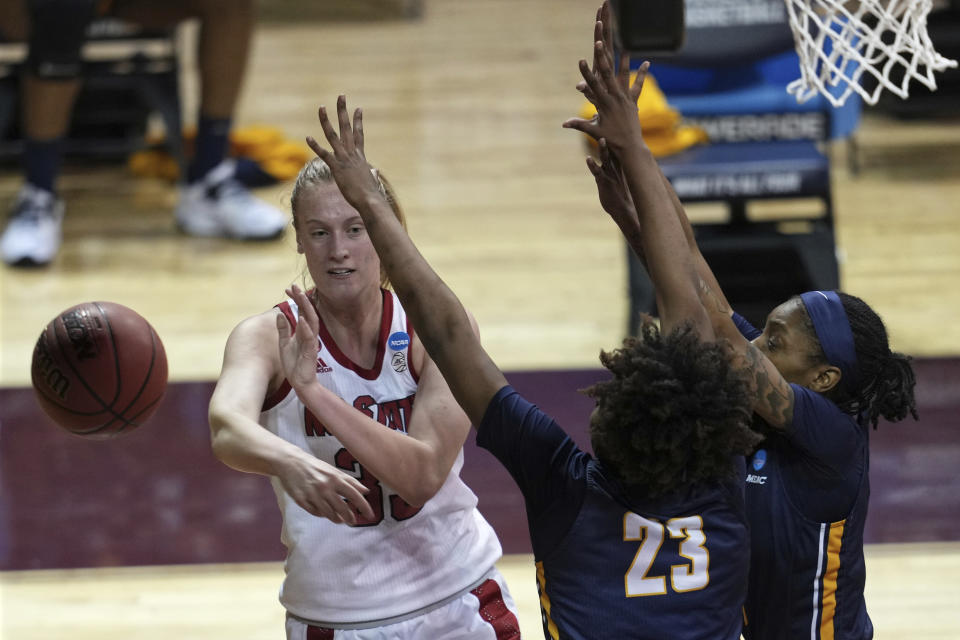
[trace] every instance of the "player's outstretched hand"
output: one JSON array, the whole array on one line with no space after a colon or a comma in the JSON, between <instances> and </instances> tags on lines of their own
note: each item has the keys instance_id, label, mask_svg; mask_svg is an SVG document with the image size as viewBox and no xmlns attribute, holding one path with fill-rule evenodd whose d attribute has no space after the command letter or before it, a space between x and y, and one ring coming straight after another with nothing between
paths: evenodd
<instances>
[{"instance_id":1,"label":"player's outstretched hand","mask_svg":"<svg viewBox=\"0 0 960 640\"><path fill-rule=\"evenodd\" d=\"M578 130L589 135L598 141L605 138L612 151L616 155L634 145L643 146L642 134L637 114L637 102L650 63L646 62L639 68L632 86L629 82L629 56L621 56L620 71L614 73L612 35L610 26L609 5L605 2L598 13L598 18L594 26L594 54L592 67L583 59L578 62L583 81L577 88L597 107L597 114L592 119L572 118L563 123L564 127Z\"/></svg>"},{"instance_id":2,"label":"player's outstretched hand","mask_svg":"<svg viewBox=\"0 0 960 640\"><path fill-rule=\"evenodd\" d=\"M619 163L611 153L605 139L600 139L598 152L599 160L588 156L586 160L587 167L596 181L599 199L602 207L616 221L626 216L635 217L633 202L624 180Z\"/></svg>"},{"instance_id":3,"label":"player's outstretched hand","mask_svg":"<svg viewBox=\"0 0 960 640\"><path fill-rule=\"evenodd\" d=\"M616 158L610 152L605 139L600 139L599 144L599 162L591 156L586 159L587 165L596 182L601 205L618 226L641 260L645 262L642 246L642 230L637 213L620 165Z\"/></svg>"},{"instance_id":4,"label":"player's outstretched hand","mask_svg":"<svg viewBox=\"0 0 960 640\"><path fill-rule=\"evenodd\" d=\"M594 45L598 36L597 23L602 24L602 29L599 33L609 60L614 60L615 56L612 29L612 20L609 3L605 2L597 11L594 32ZM635 102L639 99L640 93L643 85L642 81L630 85L630 55L624 52L620 54L616 75L616 80L619 86L629 93L630 98ZM586 82L582 80L575 86L590 102L596 106L595 99ZM594 48L594 61L591 69L594 73L598 73L598 49Z\"/></svg>"},{"instance_id":5,"label":"player's outstretched hand","mask_svg":"<svg viewBox=\"0 0 960 640\"><path fill-rule=\"evenodd\" d=\"M364 155L364 137L362 117L362 109L356 108L352 124L347 110L345 95L339 95L337 103L337 113L339 128L339 136L331 123L325 106L320 106L319 113L320 125L331 150L324 149L313 137L306 137L307 144L330 168L334 178L344 198L363 215L365 208L361 206L367 198L376 197L382 198L379 185Z\"/></svg>"},{"instance_id":6,"label":"player's outstretched hand","mask_svg":"<svg viewBox=\"0 0 960 640\"><path fill-rule=\"evenodd\" d=\"M374 518L374 512L364 496L370 490L354 477L304 452L304 455L292 457L286 460L282 470L277 476L287 493L299 506L315 516L326 518L335 523L356 524L359 515L371 522Z\"/></svg>"},{"instance_id":7,"label":"player's outstretched hand","mask_svg":"<svg viewBox=\"0 0 960 640\"><path fill-rule=\"evenodd\" d=\"M312 303L301 289L295 284L285 291L298 305L298 318L295 330L291 332L289 323L283 314L277 312L277 324L279 344L279 350L283 371L286 379L294 389L300 389L310 384L317 383L316 373L317 337L319 330L319 319Z\"/></svg>"}]
</instances>

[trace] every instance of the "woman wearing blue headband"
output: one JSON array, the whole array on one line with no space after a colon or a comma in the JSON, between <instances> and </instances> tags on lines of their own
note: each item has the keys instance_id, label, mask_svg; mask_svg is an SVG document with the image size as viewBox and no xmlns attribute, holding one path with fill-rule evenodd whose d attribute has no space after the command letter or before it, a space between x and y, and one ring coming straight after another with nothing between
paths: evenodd
<instances>
[{"instance_id":1,"label":"woman wearing blue headband","mask_svg":"<svg viewBox=\"0 0 960 640\"><path fill-rule=\"evenodd\" d=\"M894 422L915 414L914 375L908 357L890 351L886 331L878 315L859 298L835 291L812 291L790 299L771 311L762 333L733 311L699 250L679 199L661 173L665 189L655 193L636 190L643 182L623 168L639 166L637 162L619 163L629 154L650 153L625 127L599 141L600 161L586 160L597 183L601 204L623 231L631 246L643 260L639 220L635 206L651 206L651 198L669 197L684 229L697 271L695 277L718 336L726 337L751 373L758 428L767 438L748 461L745 487L751 534L750 578L744 612L744 636L749 640L773 640L799 638L868 640L874 634L864 600L863 530L869 493L868 425L876 426L880 417ZM627 122L626 115L636 116L636 103L647 67L643 65L632 88L626 75L630 59L621 57L617 83L609 78L580 83L578 87L598 108L597 120ZM588 121L573 119L563 125L589 133ZM611 51L598 43L597 56L612 55Z\"/></svg>"}]
</instances>

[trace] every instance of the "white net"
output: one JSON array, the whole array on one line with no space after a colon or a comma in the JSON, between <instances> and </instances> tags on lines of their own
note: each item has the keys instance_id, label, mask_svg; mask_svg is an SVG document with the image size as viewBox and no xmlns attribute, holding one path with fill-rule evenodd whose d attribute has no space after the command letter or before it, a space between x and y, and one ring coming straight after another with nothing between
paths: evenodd
<instances>
[{"instance_id":1,"label":"white net","mask_svg":"<svg viewBox=\"0 0 960 640\"><path fill-rule=\"evenodd\" d=\"M911 81L918 81L932 90L936 89L935 73L957 65L956 61L945 58L936 52L927 32L927 17L933 6L933 0L785 0L800 62L801 77L788 85L788 90L801 103L820 93L838 107L855 91L870 104L875 104L884 89L907 99Z\"/></svg>"}]
</instances>

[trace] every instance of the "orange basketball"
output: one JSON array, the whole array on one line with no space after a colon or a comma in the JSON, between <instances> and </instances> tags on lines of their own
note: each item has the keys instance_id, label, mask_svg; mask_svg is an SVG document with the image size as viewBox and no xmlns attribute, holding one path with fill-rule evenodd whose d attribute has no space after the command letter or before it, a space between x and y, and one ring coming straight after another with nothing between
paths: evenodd
<instances>
[{"instance_id":1,"label":"orange basketball","mask_svg":"<svg viewBox=\"0 0 960 640\"><path fill-rule=\"evenodd\" d=\"M90 438L109 438L135 429L153 414L165 392L167 381L167 363L164 347L153 327L140 315L128 307L112 302L86 302L67 309L50 321L38 339L33 353L31 373L33 387L41 407L52 420L71 433Z\"/></svg>"}]
</instances>

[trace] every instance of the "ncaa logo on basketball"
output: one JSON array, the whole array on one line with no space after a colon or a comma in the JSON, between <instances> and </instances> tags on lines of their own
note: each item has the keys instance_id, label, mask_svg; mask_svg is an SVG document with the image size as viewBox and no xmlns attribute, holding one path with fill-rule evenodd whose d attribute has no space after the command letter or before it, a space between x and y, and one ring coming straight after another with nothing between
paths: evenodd
<instances>
[{"instance_id":1,"label":"ncaa logo on basketball","mask_svg":"<svg viewBox=\"0 0 960 640\"><path fill-rule=\"evenodd\" d=\"M767 455L765 449L760 449L754 454L752 462L753 469L758 471L762 469L766 463Z\"/></svg>"},{"instance_id":2,"label":"ncaa logo on basketball","mask_svg":"<svg viewBox=\"0 0 960 640\"><path fill-rule=\"evenodd\" d=\"M410 338L408 334L402 331L398 331L390 335L387 341L387 344L390 349L394 351L401 351L407 348L410 342Z\"/></svg>"}]
</instances>

